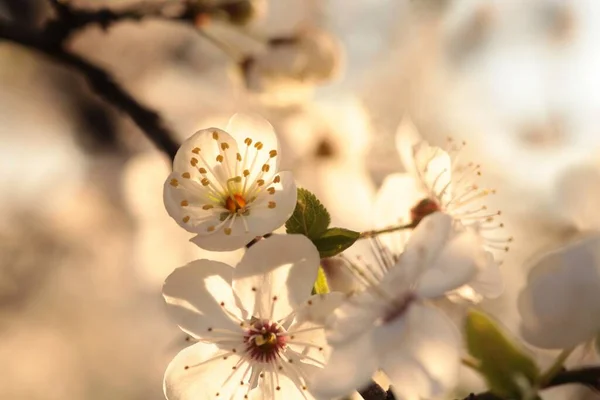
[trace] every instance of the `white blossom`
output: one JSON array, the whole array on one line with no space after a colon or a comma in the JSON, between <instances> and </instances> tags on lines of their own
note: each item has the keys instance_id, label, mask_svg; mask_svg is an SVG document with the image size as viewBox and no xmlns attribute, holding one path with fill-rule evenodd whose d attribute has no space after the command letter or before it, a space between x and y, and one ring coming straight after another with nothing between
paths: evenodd
<instances>
[{"instance_id":1,"label":"white blossom","mask_svg":"<svg viewBox=\"0 0 600 400\"><path fill-rule=\"evenodd\" d=\"M441 297L466 284L475 277L485 257L478 235L469 230L458 232L454 230L451 217L442 213L435 213L427 217L418 225L399 259L396 260L381 252L379 268L365 269L355 268L357 274L366 287L365 291L350 298L337 309L328 324L328 342L332 348L332 353L325 368L316 376L311 386L312 392L324 399L346 395L354 389L366 386L376 370L380 368L389 378L396 396L408 400L439 396L454 385L460 363L460 335L451 320L429 302Z\"/></svg>"},{"instance_id":2,"label":"white blossom","mask_svg":"<svg viewBox=\"0 0 600 400\"><path fill-rule=\"evenodd\" d=\"M197 132L183 143L176 155L173 165L173 171L166 180L164 187L164 202L169 215L186 230L197 234L192 241L204 249L218 251L234 250L243 246L256 237L269 233L283 225L296 207L296 187L291 172L279 172L279 148L277 138L271 125L261 117L236 114L231 118L225 132L217 128L204 129Z\"/></svg>"},{"instance_id":3,"label":"white blossom","mask_svg":"<svg viewBox=\"0 0 600 400\"><path fill-rule=\"evenodd\" d=\"M518 306L521 317L521 332L525 340L538 347L552 349L560 349L569 348L590 340L600 333L600 234L594 233L585 235L559 248L544 254L533 260L526 286L519 295Z\"/></svg>"},{"instance_id":4,"label":"white blossom","mask_svg":"<svg viewBox=\"0 0 600 400\"><path fill-rule=\"evenodd\" d=\"M338 73L341 67L342 51L341 44L329 33L315 28L311 28L291 36L273 39L264 50L245 60L242 66L246 87L251 92L260 94L264 100L280 105L284 102L294 102L306 98L312 91L316 85L332 80Z\"/></svg>"},{"instance_id":5,"label":"white blossom","mask_svg":"<svg viewBox=\"0 0 600 400\"><path fill-rule=\"evenodd\" d=\"M497 221L500 211L490 211L482 202L493 190L480 188L476 181L481 174L479 165L471 163L461 163L459 157L463 145L449 141L448 151L430 145L421 138L410 119L405 117L397 132L396 139L397 149L407 172L391 174L384 181L375 199L375 225L380 228L397 224L418 223L426 216L434 212L441 211L451 216L456 224L475 229L482 238L484 247L489 251L487 257L488 261L470 287L459 288L459 296L475 301L483 297L494 298L501 294L504 287L500 268L499 253L508 251L508 245L513 239L502 235L503 224ZM410 231L405 230L391 235L381 235L380 240L395 254L399 254L403 249L406 241L410 235Z\"/></svg>"},{"instance_id":6,"label":"white blossom","mask_svg":"<svg viewBox=\"0 0 600 400\"><path fill-rule=\"evenodd\" d=\"M235 269L225 264L208 260L199 260L176 270L167 278L163 290L164 297L181 329L199 342L179 352L165 372L164 390L168 400L234 399L313 399L307 388L307 380L323 365L326 348L323 326L324 320L340 302L342 294L310 295L319 268L319 253L309 239L300 235L274 235L258 242L249 249Z\"/></svg>"}]
</instances>

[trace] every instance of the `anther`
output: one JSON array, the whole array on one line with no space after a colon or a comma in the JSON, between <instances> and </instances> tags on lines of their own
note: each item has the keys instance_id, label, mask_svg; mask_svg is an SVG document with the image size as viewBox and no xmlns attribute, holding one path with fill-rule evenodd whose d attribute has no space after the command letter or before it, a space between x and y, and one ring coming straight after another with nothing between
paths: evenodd
<instances>
[{"instance_id":1,"label":"anther","mask_svg":"<svg viewBox=\"0 0 600 400\"><path fill-rule=\"evenodd\" d=\"M182 200L180 204L182 207L186 207L189 206L189 202L186 200Z\"/></svg>"},{"instance_id":2,"label":"anther","mask_svg":"<svg viewBox=\"0 0 600 400\"><path fill-rule=\"evenodd\" d=\"M224 142L222 143L221 144L221 149L224 150L228 149L229 148L229 144Z\"/></svg>"},{"instance_id":3,"label":"anther","mask_svg":"<svg viewBox=\"0 0 600 400\"><path fill-rule=\"evenodd\" d=\"M191 151L191 152L195 154L199 154L200 150L200 148L196 147Z\"/></svg>"},{"instance_id":4,"label":"anther","mask_svg":"<svg viewBox=\"0 0 600 400\"><path fill-rule=\"evenodd\" d=\"M247 137L244 141L245 144L249 146L252 144L252 139L248 138Z\"/></svg>"},{"instance_id":5,"label":"anther","mask_svg":"<svg viewBox=\"0 0 600 400\"><path fill-rule=\"evenodd\" d=\"M209 232L213 232L215 230L215 226L209 226L208 228L207 226L207 231Z\"/></svg>"},{"instance_id":6,"label":"anther","mask_svg":"<svg viewBox=\"0 0 600 400\"><path fill-rule=\"evenodd\" d=\"M272 201L269 201L268 204L268 208L272 209L276 207L276 202Z\"/></svg>"},{"instance_id":7,"label":"anther","mask_svg":"<svg viewBox=\"0 0 600 400\"><path fill-rule=\"evenodd\" d=\"M177 179L173 178L172 180L171 178L170 184L171 186L176 187L177 187L179 183Z\"/></svg>"},{"instance_id":8,"label":"anther","mask_svg":"<svg viewBox=\"0 0 600 400\"><path fill-rule=\"evenodd\" d=\"M210 182L207 178L203 178L201 181L201 183L203 186L207 186L211 183Z\"/></svg>"},{"instance_id":9,"label":"anther","mask_svg":"<svg viewBox=\"0 0 600 400\"><path fill-rule=\"evenodd\" d=\"M207 170L205 168L201 167L200 169L199 167L199 172L202 174L206 174L207 172Z\"/></svg>"},{"instance_id":10,"label":"anther","mask_svg":"<svg viewBox=\"0 0 600 400\"><path fill-rule=\"evenodd\" d=\"M202 209L204 210L208 210L214 208L214 206L209 204L205 204L207 205L203 205Z\"/></svg>"},{"instance_id":11,"label":"anther","mask_svg":"<svg viewBox=\"0 0 600 400\"><path fill-rule=\"evenodd\" d=\"M270 168L271 167L267 164L264 164L262 167L262 171L264 172L268 172Z\"/></svg>"},{"instance_id":12,"label":"anther","mask_svg":"<svg viewBox=\"0 0 600 400\"><path fill-rule=\"evenodd\" d=\"M257 179L257 185L259 186L263 186L265 182L263 179L259 179L258 181Z\"/></svg>"},{"instance_id":13,"label":"anther","mask_svg":"<svg viewBox=\"0 0 600 400\"><path fill-rule=\"evenodd\" d=\"M275 188L271 187L267 189L267 192L272 195L275 193Z\"/></svg>"},{"instance_id":14,"label":"anther","mask_svg":"<svg viewBox=\"0 0 600 400\"><path fill-rule=\"evenodd\" d=\"M217 155L216 157L216 161L219 162L223 162L224 158L222 155Z\"/></svg>"},{"instance_id":15,"label":"anther","mask_svg":"<svg viewBox=\"0 0 600 400\"><path fill-rule=\"evenodd\" d=\"M190 179L191 177L190 173L188 172L184 172L182 175L182 177L186 179Z\"/></svg>"},{"instance_id":16,"label":"anther","mask_svg":"<svg viewBox=\"0 0 600 400\"><path fill-rule=\"evenodd\" d=\"M224 232L227 235L231 235L232 230L230 229L232 228L226 228L225 227Z\"/></svg>"},{"instance_id":17,"label":"anther","mask_svg":"<svg viewBox=\"0 0 600 400\"><path fill-rule=\"evenodd\" d=\"M256 142L254 145L254 146L257 150L261 150L263 148L263 144L260 142Z\"/></svg>"},{"instance_id":18,"label":"anther","mask_svg":"<svg viewBox=\"0 0 600 400\"><path fill-rule=\"evenodd\" d=\"M240 153L237 153L236 156L237 160L241 162L242 161L242 157Z\"/></svg>"},{"instance_id":19,"label":"anther","mask_svg":"<svg viewBox=\"0 0 600 400\"><path fill-rule=\"evenodd\" d=\"M269 156L272 158L276 157L277 156L277 152L276 150L272 150L269 152Z\"/></svg>"},{"instance_id":20,"label":"anther","mask_svg":"<svg viewBox=\"0 0 600 400\"><path fill-rule=\"evenodd\" d=\"M217 131L213 131L212 136L214 140L218 140L219 136Z\"/></svg>"},{"instance_id":21,"label":"anther","mask_svg":"<svg viewBox=\"0 0 600 400\"><path fill-rule=\"evenodd\" d=\"M244 177L246 177L250 175L250 171L247 169L246 168L243 172Z\"/></svg>"},{"instance_id":22,"label":"anther","mask_svg":"<svg viewBox=\"0 0 600 400\"><path fill-rule=\"evenodd\" d=\"M279 183L281 180L280 176L278 175L274 177L273 182L275 183Z\"/></svg>"}]
</instances>

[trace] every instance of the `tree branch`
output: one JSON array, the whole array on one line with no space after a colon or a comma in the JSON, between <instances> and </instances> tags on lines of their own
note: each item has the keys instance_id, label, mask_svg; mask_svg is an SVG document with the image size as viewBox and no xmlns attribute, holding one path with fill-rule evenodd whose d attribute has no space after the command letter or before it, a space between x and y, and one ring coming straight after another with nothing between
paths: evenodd
<instances>
[{"instance_id":1,"label":"tree branch","mask_svg":"<svg viewBox=\"0 0 600 400\"><path fill-rule=\"evenodd\" d=\"M180 21L194 24L197 15L212 10L206 7L201 7L193 2L184 2L176 3L171 0L160 3L142 3L119 10L114 10L106 7L94 10L79 9L72 6L65 0L48 0L55 11L56 17L48 21L44 30L45 34L51 37L53 41L64 42L74 33L90 25L98 25L105 30L112 24L127 20L138 21L147 18L163 19L175 22ZM170 15L166 14L167 7L178 7L178 9Z\"/></svg>"},{"instance_id":2,"label":"tree branch","mask_svg":"<svg viewBox=\"0 0 600 400\"><path fill-rule=\"evenodd\" d=\"M96 94L120 110L127 114L155 145L173 159L179 147L172 134L165 126L158 113L142 105L115 81L109 73L79 56L64 49L61 42L57 42L54 38L45 36L42 32L37 32L21 27L16 24L0 20L0 39L4 39L40 52L48 56L54 60L72 68L79 72L87 81Z\"/></svg>"}]
</instances>

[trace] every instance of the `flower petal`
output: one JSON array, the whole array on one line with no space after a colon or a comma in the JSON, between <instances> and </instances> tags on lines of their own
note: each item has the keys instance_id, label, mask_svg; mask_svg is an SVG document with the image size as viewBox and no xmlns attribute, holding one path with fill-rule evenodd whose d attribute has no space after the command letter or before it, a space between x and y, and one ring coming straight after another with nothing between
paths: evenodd
<instances>
[{"instance_id":1,"label":"flower petal","mask_svg":"<svg viewBox=\"0 0 600 400\"><path fill-rule=\"evenodd\" d=\"M221 229L211 234L198 235L189 240L204 250L215 251L229 251L239 249L243 247L255 238L257 235L251 232L245 233L226 235L223 229ZM233 233L235 228L238 233L243 227L242 222L235 221L233 226L231 228Z\"/></svg>"},{"instance_id":2,"label":"flower petal","mask_svg":"<svg viewBox=\"0 0 600 400\"><path fill-rule=\"evenodd\" d=\"M168 309L177 322L181 329L197 338L204 338L216 335L214 329L225 330L242 333L241 329L224 310L239 316L240 312L236 305L230 283L233 272L233 268L223 263L207 260L198 260L176 269L168 276L163 286L163 296L168 305Z\"/></svg>"},{"instance_id":3,"label":"flower petal","mask_svg":"<svg viewBox=\"0 0 600 400\"><path fill-rule=\"evenodd\" d=\"M422 297L431 298L441 296L470 282L477 275L480 270L486 263L487 258L482 243L481 238L475 233L469 230L458 234L459 235L450 240L436 259L432 261L430 266L423 272L417 284L417 291Z\"/></svg>"},{"instance_id":4,"label":"flower petal","mask_svg":"<svg viewBox=\"0 0 600 400\"><path fill-rule=\"evenodd\" d=\"M398 398L409 400L419 400L423 398L434 398L440 396L454 385L458 377L458 372L460 364L460 337L459 333L452 323L444 314L432 307L418 304L412 304L404 318L398 318L390 323L382 325L375 330L373 337L373 342L381 362L381 367L391 381L393 391Z\"/></svg>"},{"instance_id":5,"label":"flower petal","mask_svg":"<svg viewBox=\"0 0 600 400\"><path fill-rule=\"evenodd\" d=\"M246 169L248 174L243 174L248 183L247 187L252 184L258 179L262 178L266 181L270 182L273 175L279 170L280 160L280 148L277 137L272 126L267 120L256 114L235 114L229 121L226 130L236 139L239 144L241 161L240 166L240 173Z\"/></svg>"},{"instance_id":6,"label":"flower petal","mask_svg":"<svg viewBox=\"0 0 600 400\"><path fill-rule=\"evenodd\" d=\"M491 299L499 297L504 292L504 282L502 272L500 268L500 263L496 261L491 253L486 252L486 260L483 267L468 285L474 292L486 298Z\"/></svg>"},{"instance_id":7,"label":"flower petal","mask_svg":"<svg viewBox=\"0 0 600 400\"><path fill-rule=\"evenodd\" d=\"M338 346L343 345L356 339L356 337L363 335L365 331L370 330L373 326L376 320L383 315L384 309L378 293L371 290L367 290L348 298L344 303L335 310L327 325L327 338L329 343L333 346Z\"/></svg>"},{"instance_id":8,"label":"flower petal","mask_svg":"<svg viewBox=\"0 0 600 400\"><path fill-rule=\"evenodd\" d=\"M272 232L283 225L289 218L295 209L297 198L297 190L293 175L288 171L278 172L279 182L274 182L265 186L264 189L257 193L257 198L252 204L250 208L250 214L245 218L249 231L255 233L255 235L262 235ZM271 187L275 191L271 194L269 191Z\"/></svg>"},{"instance_id":9,"label":"flower petal","mask_svg":"<svg viewBox=\"0 0 600 400\"><path fill-rule=\"evenodd\" d=\"M223 130L216 128L209 128L198 131L190 137L186 139L179 149L175 157L173 164L173 171L181 174L187 172L193 177L204 176L212 182L218 181L225 186L228 179L238 175L235 173L236 163L236 155L238 152L238 145L233 137ZM199 173L199 168L204 168L208 171L204 174Z\"/></svg>"},{"instance_id":10,"label":"flower petal","mask_svg":"<svg viewBox=\"0 0 600 400\"><path fill-rule=\"evenodd\" d=\"M206 205L213 205L215 201L205 187L202 186L196 178L183 178L181 173L176 172L172 172L166 180L164 185L163 196L165 207L168 213L178 224L189 232L200 233L206 233L209 226L216 226L220 223L219 218L218 206L207 210L202 207Z\"/></svg>"},{"instance_id":11,"label":"flower petal","mask_svg":"<svg viewBox=\"0 0 600 400\"><path fill-rule=\"evenodd\" d=\"M283 373L270 371L270 372L264 371L264 377L259 384L258 390L254 391L255 395L250 399L261 400L310 400L314 398L304 389L299 381L295 382ZM285 370L288 370L289 365L283 364ZM287 372L294 373L290 371L285 371Z\"/></svg>"},{"instance_id":12,"label":"flower petal","mask_svg":"<svg viewBox=\"0 0 600 400\"><path fill-rule=\"evenodd\" d=\"M374 223L377 228L383 228L400 224L406 224L411 222L411 215L410 210L421 200L427 196L427 192L423 192L412 175L405 173L395 173L387 176L384 180L376 196L374 207ZM399 254L404 248L408 235L402 231L389 235L382 235L378 238L395 254Z\"/></svg>"},{"instance_id":13,"label":"flower petal","mask_svg":"<svg viewBox=\"0 0 600 400\"><path fill-rule=\"evenodd\" d=\"M234 271L233 287L247 311L253 316L277 321L289 315L293 310L310 296L311 290L316 279L320 260L318 251L309 239L302 235L274 235L266 239L261 240L247 250L244 256Z\"/></svg>"},{"instance_id":14,"label":"flower petal","mask_svg":"<svg viewBox=\"0 0 600 400\"><path fill-rule=\"evenodd\" d=\"M365 334L358 336L353 340L343 345L334 347L325 368L315 375L309 384L309 389L316 398L326 400L342 396L346 396L368 385L378 366L378 361L372 341L370 331Z\"/></svg>"},{"instance_id":15,"label":"flower petal","mask_svg":"<svg viewBox=\"0 0 600 400\"><path fill-rule=\"evenodd\" d=\"M535 260L527 281L527 285L520 294L518 300L518 308L521 315L521 333L528 342L541 348L558 349L567 348L581 343L586 340L594 338L600 329L600 235L592 235L577 240L561 248L546 254Z\"/></svg>"},{"instance_id":16,"label":"flower petal","mask_svg":"<svg viewBox=\"0 0 600 400\"><path fill-rule=\"evenodd\" d=\"M200 342L184 349L171 361L165 373L163 385L164 394L168 400L211 400L215 398L223 398L235 400L243 400L248 390L248 385L239 385L245 371L244 366L233 368L241 361L238 355L225 352L210 344Z\"/></svg>"},{"instance_id":17,"label":"flower petal","mask_svg":"<svg viewBox=\"0 0 600 400\"><path fill-rule=\"evenodd\" d=\"M342 303L346 298L345 294L337 292L331 292L333 293L320 294L311 296L304 304L297 308L296 317L296 323L311 322L322 325L326 323L327 319L331 317L333 313Z\"/></svg>"},{"instance_id":18,"label":"flower petal","mask_svg":"<svg viewBox=\"0 0 600 400\"><path fill-rule=\"evenodd\" d=\"M421 274L428 269L432 267L449 240L452 233L452 217L442 212L437 212L424 217L413 231L407 243L398 263L385 275L382 281L382 285L393 295L397 292L398 287L405 287L416 282Z\"/></svg>"},{"instance_id":19,"label":"flower petal","mask_svg":"<svg viewBox=\"0 0 600 400\"><path fill-rule=\"evenodd\" d=\"M405 115L397 129L395 138L396 148L400 157L400 159L406 171L413 176L417 176L414 154L414 147L423 141L416 127L409 116Z\"/></svg>"}]
</instances>

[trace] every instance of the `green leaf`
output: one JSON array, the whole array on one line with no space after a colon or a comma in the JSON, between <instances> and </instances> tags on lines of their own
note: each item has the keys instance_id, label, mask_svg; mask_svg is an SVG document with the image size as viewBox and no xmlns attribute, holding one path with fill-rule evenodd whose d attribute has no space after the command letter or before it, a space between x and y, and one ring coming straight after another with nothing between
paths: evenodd
<instances>
[{"instance_id":1,"label":"green leaf","mask_svg":"<svg viewBox=\"0 0 600 400\"><path fill-rule=\"evenodd\" d=\"M297 188L297 202L296 207L292 215L285 224L287 233L294 234L302 234L313 240L319 238L327 229L331 221L329 213L326 209L320 202L314 194L307 190L302 188Z\"/></svg>"},{"instance_id":2,"label":"green leaf","mask_svg":"<svg viewBox=\"0 0 600 400\"><path fill-rule=\"evenodd\" d=\"M326 276L322 267L320 266L318 270L318 274L313 289L312 294L325 294L330 292Z\"/></svg>"},{"instance_id":3,"label":"green leaf","mask_svg":"<svg viewBox=\"0 0 600 400\"><path fill-rule=\"evenodd\" d=\"M313 242L319 251L321 258L331 257L340 253L348 248L360 237L360 233L350 230L342 228L329 228L318 238L313 240Z\"/></svg>"},{"instance_id":4,"label":"green leaf","mask_svg":"<svg viewBox=\"0 0 600 400\"><path fill-rule=\"evenodd\" d=\"M482 312L471 310L468 315L466 322L466 335L467 345L470 355L479 362L477 368L484 377L491 391L497 395L506 398L521 398L522 391L527 390L526 385L533 386L541 373L536 364L515 341L509 338L492 319Z\"/></svg>"}]
</instances>

